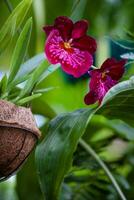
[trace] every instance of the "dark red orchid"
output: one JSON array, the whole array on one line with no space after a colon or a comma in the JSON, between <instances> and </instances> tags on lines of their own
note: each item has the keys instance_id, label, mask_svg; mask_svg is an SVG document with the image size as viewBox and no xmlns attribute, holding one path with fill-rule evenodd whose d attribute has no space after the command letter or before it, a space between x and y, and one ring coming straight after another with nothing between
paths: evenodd
<instances>
[{"instance_id":1,"label":"dark red orchid","mask_svg":"<svg viewBox=\"0 0 134 200\"><path fill-rule=\"evenodd\" d=\"M84 100L87 105L95 103L97 101L99 101L100 104L103 98L110 88L117 84L119 80L122 76L124 72L124 66L126 62L125 60L117 61L113 58L108 58L102 65L100 69L96 69L91 71L90 73L91 77L90 84L89 83L90 92L85 96Z\"/></svg>"},{"instance_id":2,"label":"dark red orchid","mask_svg":"<svg viewBox=\"0 0 134 200\"><path fill-rule=\"evenodd\" d=\"M67 73L72 75L77 78L86 73L89 69L93 62L92 54L95 52L97 47L95 39L87 35L86 34L88 27L88 23L86 20L82 20L78 21L75 23L71 22L73 21L67 17L63 16L60 16L55 19L54 25L45 26L43 29L48 37L47 38L45 46L45 52L48 59L50 63L55 64L60 63L63 70Z\"/></svg>"}]
</instances>

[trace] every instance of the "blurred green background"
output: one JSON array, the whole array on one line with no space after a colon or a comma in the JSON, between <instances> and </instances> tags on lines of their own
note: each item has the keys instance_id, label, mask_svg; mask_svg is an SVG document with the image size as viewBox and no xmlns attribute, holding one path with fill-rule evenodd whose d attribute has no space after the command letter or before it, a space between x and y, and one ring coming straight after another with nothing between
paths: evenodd
<instances>
[{"instance_id":1,"label":"blurred green background","mask_svg":"<svg viewBox=\"0 0 134 200\"><path fill-rule=\"evenodd\" d=\"M30 16L32 16L34 21L31 40L28 52L29 58L44 51L45 35L41 28L46 24L52 24L56 17L62 15L69 16L73 13L75 8L77 7L77 12L73 15L73 19L77 20L84 18L88 20L90 25L89 28L89 34L96 38L98 44L98 48L95 57L95 65L99 67L107 57L115 56L116 58L120 58L120 55L126 52L132 52L129 48L123 48L117 45L113 40L126 42L129 47L130 43L134 47L133 40L134 42L134 0L84 0L78 1L70 0L33 0L32 6L25 20ZM91 135L90 142L107 163L112 163L112 168L115 173L120 173L125 178L118 177L119 181L127 194L129 199L133 200L134 196L133 188L134 186L133 176L134 178L134 158L133 154L134 150L133 143L134 139L133 130L122 131L112 126L110 122L106 119L96 115L92 120L90 125L87 130L87 133L90 128ZM59 113L68 111L72 111L76 109L85 107L83 100L84 95L88 90L88 74L79 79L74 79L70 76L66 75L61 69L58 69L41 84L40 87L48 87L53 86L56 88L47 93L45 93L41 99L44 103L44 110L45 108L45 103L50 105L53 110L49 117L45 115L45 124L43 123L42 118L36 117L38 123L42 128L44 135L47 125L47 121L54 116L54 112ZM40 200L42 197L37 179L35 166L34 165L34 152L28 160L28 161L18 175L13 177L7 181L0 184L0 200ZM8 72L11 57L18 35L16 34L11 43L8 44L8 47L4 53L0 57L0 66L1 72ZM4 0L0 0L0 26L1 28L5 21L10 14ZM125 80L134 73L133 64L127 66L126 72L124 78ZM10 0L10 1L14 9L20 2L20 0ZM109 198L117 199L119 198L114 196ZM131 137L127 139L129 133ZM115 164L117 160L118 165Z\"/></svg>"}]
</instances>

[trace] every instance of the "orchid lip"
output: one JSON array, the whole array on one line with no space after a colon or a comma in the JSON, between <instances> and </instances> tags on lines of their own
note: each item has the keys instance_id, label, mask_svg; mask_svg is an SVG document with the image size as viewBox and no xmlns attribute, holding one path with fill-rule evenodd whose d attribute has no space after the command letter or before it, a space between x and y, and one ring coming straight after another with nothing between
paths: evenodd
<instances>
[{"instance_id":1,"label":"orchid lip","mask_svg":"<svg viewBox=\"0 0 134 200\"><path fill-rule=\"evenodd\" d=\"M85 96L84 100L87 105L89 105L95 103L96 101L100 101L98 102L101 103L104 97L110 88L117 84L121 77L122 77L125 70L124 69L125 62L123 61L116 61L116 60L112 58L108 58L102 65L101 67L97 69L93 69L92 71L88 71L88 72L91 77L91 79L89 84L90 90L86 96ZM93 73L90 73L91 72Z\"/></svg>"},{"instance_id":2,"label":"orchid lip","mask_svg":"<svg viewBox=\"0 0 134 200\"><path fill-rule=\"evenodd\" d=\"M102 74L102 78L103 80L106 76L106 72L103 72Z\"/></svg>"},{"instance_id":3,"label":"orchid lip","mask_svg":"<svg viewBox=\"0 0 134 200\"><path fill-rule=\"evenodd\" d=\"M67 49L71 48L71 46L69 42L64 42L64 48Z\"/></svg>"},{"instance_id":4,"label":"orchid lip","mask_svg":"<svg viewBox=\"0 0 134 200\"><path fill-rule=\"evenodd\" d=\"M72 43L73 39L71 39L73 38L69 39L69 41L63 43L64 49L70 49L72 47Z\"/></svg>"},{"instance_id":5,"label":"orchid lip","mask_svg":"<svg viewBox=\"0 0 134 200\"><path fill-rule=\"evenodd\" d=\"M94 46L96 46L95 40L90 37L86 35L86 33L88 26L86 22L86 24L82 21L78 21L78 23L73 23L69 18L60 16L62 17L60 17L56 18L54 25L50 27L48 27L44 30L48 33L47 36L48 36L46 41L45 50L46 56L50 63L55 64L60 63L63 70L64 71L69 74L75 76L73 77L77 78L81 76L87 72L93 63L93 59L91 51L92 51L92 47L95 50Z\"/></svg>"}]
</instances>

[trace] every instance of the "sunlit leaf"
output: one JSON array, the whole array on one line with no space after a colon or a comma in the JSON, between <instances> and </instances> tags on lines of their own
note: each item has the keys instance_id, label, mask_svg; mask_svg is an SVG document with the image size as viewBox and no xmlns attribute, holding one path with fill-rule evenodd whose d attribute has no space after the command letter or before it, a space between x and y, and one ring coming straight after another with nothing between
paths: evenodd
<instances>
[{"instance_id":1,"label":"sunlit leaf","mask_svg":"<svg viewBox=\"0 0 134 200\"><path fill-rule=\"evenodd\" d=\"M18 102L14 102L18 105L22 105L32 101L35 99L40 97L41 95L42 97L42 93L37 93L39 94L34 94L28 97L22 98L23 99L16 101Z\"/></svg>"},{"instance_id":2,"label":"sunlit leaf","mask_svg":"<svg viewBox=\"0 0 134 200\"><path fill-rule=\"evenodd\" d=\"M23 76L27 74L29 74L38 66L39 66L40 63L44 61L45 58L44 53L41 53L29 59L24 63L20 66L20 69L16 77L17 81L18 80Z\"/></svg>"},{"instance_id":3,"label":"sunlit leaf","mask_svg":"<svg viewBox=\"0 0 134 200\"><path fill-rule=\"evenodd\" d=\"M47 87L49 88L45 88L34 90L34 93L42 93L42 94L50 91L56 89L56 87Z\"/></svg>"},{"instance_id":4,"label":"sunlit leaf","mask_svg":"<svg viewBox=\"0 0 134 200\"><path fill-rule=\"evenodd\" d=\"M0 53L8 47L8 45L12 38L20 27L30 7L32 3L32 0L25 0L21 1L19 5L14 9L12 13L7 20L3 26L0 31Z\"/></svg>"},{"instance_id":5,"label":"sunlit leaf","mask_svg":"<svg viewBox=\"0 0 134 200\"><path fill-rule=\"evenodd\" d=\"M0 83L0 90L1 96L4 95L5 91L6 93L7 82L8 78L7 80L7 75L5 74L2 79Z\"/></svg>"},{"instance_id":6,"label":"sunlit leaf","mask_svg":"<svg viewBox=\"0 0 134 200\"><path fill-rule=\"evenodd\" d=\"M9 85L15 77L23 61L26 54L30 39L32 26L32 19L30 18L27 22L22 31L17 42L15 49L13 53L12 59L11 61L10 72L8 81Z\"/></svg>"},{"instance_id":7,"label":"sunlit leaf","mask_svg":"<svg viewBox=\"0 0 134 200\"><path fill-rule=\"evenodd\" d=\"M120 57L124 59L134 60L134 53L132 52L128 53L126 53L121 55Z\"/></svg>"},{"instance_id":8,"label":"sunlit leaf","mask_svg":"<svg viewBox=\"0 0 134 200\"><path fill-rule=\"evenodd\" d=\"M70 18L75 21L76 21L82 18L84 11L86 6L87 0L75 0L73 5Z\"/></svg>"},{"instance_id":9,"label":"sunlit leaf","mask_svg":"<svg viewBox=\"0 0 134 200\"><path fill-rule=\"evenodd\" d=\"M40 64L33 72L30 77L28 81L27 81L25 86L21 92L18 98L19 99L26 95L26 94L30 94L31 92L34 88L36 84L45 70L46 66L47 63L49 65L48 61L46 60Z\"/></svg>"}]
</instances>

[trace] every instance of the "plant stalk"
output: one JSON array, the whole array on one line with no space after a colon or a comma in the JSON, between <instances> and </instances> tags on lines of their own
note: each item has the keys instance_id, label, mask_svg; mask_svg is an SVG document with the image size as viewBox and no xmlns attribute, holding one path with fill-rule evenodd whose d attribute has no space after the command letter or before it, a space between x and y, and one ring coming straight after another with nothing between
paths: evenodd
<instances>
[{"instance_id":1,"label":"plant stalk","mask_svg":"<svg viewBox=\"0 0 134 200\"><path fill-rule=\"evenodd\" d=\"M114 177L106 165L100 158L96 153L91 147L90 145L86 143L82 138L81 140L80 138L79 143L83 148L84 150L85 148L86 152L90 154L98 163L103 169L104 171L111 181L117 192L122 200L127 200L120 188L120 187L116 181Z\"/></svg>"}]
</instances>

